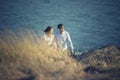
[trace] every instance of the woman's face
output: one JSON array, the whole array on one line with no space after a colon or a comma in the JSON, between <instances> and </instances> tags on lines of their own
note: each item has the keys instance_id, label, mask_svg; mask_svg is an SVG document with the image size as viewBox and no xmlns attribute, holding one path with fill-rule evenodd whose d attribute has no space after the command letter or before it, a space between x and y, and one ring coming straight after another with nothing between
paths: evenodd
<instances>
[{"instance_id":1,"label":"woman's face","mask_svg":"<svg viewBox=\"0 0 120 80\"><path fill-rule=\"evenodd\" d=\"M48 32L52 34L54 30L53 29L53 28Z\"/></svg>"}]
</instances>

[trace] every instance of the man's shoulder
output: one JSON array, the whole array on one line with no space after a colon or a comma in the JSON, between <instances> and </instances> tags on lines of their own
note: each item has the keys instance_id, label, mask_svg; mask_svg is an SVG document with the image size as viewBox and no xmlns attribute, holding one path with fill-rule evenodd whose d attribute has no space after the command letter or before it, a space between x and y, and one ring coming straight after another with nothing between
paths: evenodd
<instances>
[{"instance_id":1,"label":"man's shoulder","mask_svg":"<svg viewBox=\"0 0 120 80\"><path fill-rule=\"evenodd\" d=\"M64 31L65 34L69 34L69 32L68 31Z\"/></svg>"}]
</instances>

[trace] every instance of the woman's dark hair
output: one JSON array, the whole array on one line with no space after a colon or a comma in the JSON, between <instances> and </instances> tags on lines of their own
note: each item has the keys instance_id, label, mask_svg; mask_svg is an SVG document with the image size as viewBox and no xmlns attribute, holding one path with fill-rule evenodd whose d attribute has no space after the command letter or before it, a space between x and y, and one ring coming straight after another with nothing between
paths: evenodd
<instances>
[{"instance_id":1,"label":"woman's dark hair","mask_svg":"<svg viewBox=\"0 0 120 80\"><path fill-rule=\"evenodd\" d=\"M63 27L61 26L65 26L62 24L58 24L57 28L59 29Z\"/></svg>"},{"instance_id":2,"label":"woman's dark hair","mask_svg":"<svg viewBox=\"0 0 120 80\"><path fill-rule=\"evenodd\" d=\"M53 27L52 26L48 26L44 31L46 33L50 31Z\"/></svg>"}]
</instances>

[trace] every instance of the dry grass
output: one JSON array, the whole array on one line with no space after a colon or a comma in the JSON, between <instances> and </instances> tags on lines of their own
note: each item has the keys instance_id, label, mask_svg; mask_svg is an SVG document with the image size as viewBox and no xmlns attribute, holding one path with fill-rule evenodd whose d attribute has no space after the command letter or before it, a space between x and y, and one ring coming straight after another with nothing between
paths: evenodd
<instances>
[{"instance_id":1,"label":"dry grass","mask_svg":"<svg viewBox=\"0 0 120 80\"><path fill-rule=\"evenodd\" d=\"M104 48L100 49L90 53L84 54L81 56L80 55L81 59L80 62L86 64L84 71L88 73L89 74L86 74L85 80L97 80L95 79L100 80L120 80L120 49L117 47L113 45L109 45L111 46L108 46Z\"/></svg>"},{"instance_id":2,"label":"dry grass","mask_svg":"<svg viewBox=\"0 0 120 80\"><path fill-rule=\"evenodd\" d=\"M117 47L110 45L112 46L108 46L102 49L94 51L94 52L87 54L87 57L84 58L83 56L83 60L82 58L81 62L85 63L89 66L90 65L97 67L99 67L103 69L114 68L120 68L120 49L117 48Z\"/></svg>"},{"instance_id":3,"label":"dry grass","mask_svg":"<svg viewBox=\"0 0 120 80\"><path fill-rule=\"evenodd\" d=\"M69 57L68 55L67 57L67 53L63 53L62 51L52 47L47 46L43 40L38 37L34 31L30 30L18 31L20 32L15 33L9 30L7 30L3 32L0 32L0 79L3 80L14 80L19 79L23 77L31 75L35 75L39 76L39 79L37 80L79 80L84 74L82 70L83 70L83 65L82 65Z\"/></svg>"},{"instance_id":4,"label":"dry grass","mask_svg":"<svg viewBox=\"0 0 120 80\"><path fill-rule=\"evenodd\" d=\"M45 42L39 37L37 35L33 30L27 30L15 32L8 30L7 30L3 32L0 32L0 79L3 80L24 80L21 78L34 76L37 78L32 80L81 80L85 79L86 75L83 71L83 69L88 67L91 66L96 69L99 70L107 72L107 76L112 75L114 79L117 76L119 80L117 69L118 71L120 67L120 50L113 46L109 46L109 47L94 51L89 54L83 55L81 60L78 62L75 60L69 57L67 52L65 52L63 53L61 49L59 49L52 47L47 46ZM94 77L91 73L90 76ZM110 72L114 72L114 76L112 73Z\"/></svg>"}]
</instances>

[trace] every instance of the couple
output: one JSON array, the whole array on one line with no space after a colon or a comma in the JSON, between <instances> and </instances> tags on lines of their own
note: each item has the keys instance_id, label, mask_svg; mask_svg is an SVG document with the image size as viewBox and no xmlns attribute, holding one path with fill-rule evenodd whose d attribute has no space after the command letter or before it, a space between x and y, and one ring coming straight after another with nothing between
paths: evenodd
<instances>
[{"instance_id":1,"label":"couple","mask_svg":"<svg viewBox=\"0 0 120 80\"><path fill-rule=\"evenodd\" d=\"M58 27L59 32L58 33L54 35L53 32L53 28L50 26L49 26L43 31L45 32L44 39L46 41L47 45L51 46L55 46L59 48L62 48L64 52L65 51L70 50L70 55L71 57L74 53L74 50L72 42L70 36L68 32L64 30L64 25L62 24L58 24L57 29ZM68 49L69 48L71 49Z\"/></svg>"}]
</instances>

